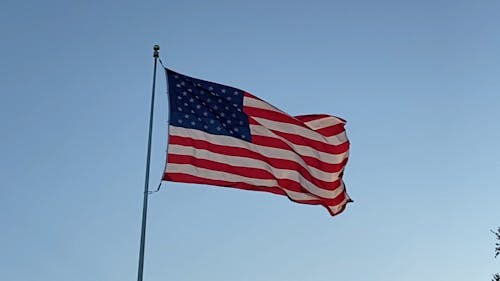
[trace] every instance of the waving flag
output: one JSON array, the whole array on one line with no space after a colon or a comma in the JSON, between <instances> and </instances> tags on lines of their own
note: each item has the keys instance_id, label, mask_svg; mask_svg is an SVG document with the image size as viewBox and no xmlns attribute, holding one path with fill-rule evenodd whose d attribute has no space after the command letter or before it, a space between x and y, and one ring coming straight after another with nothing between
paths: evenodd
<instances>
[{"instance_id":1,"label":"waving flag","mask_svg":"<svg viewBox=\"0 0 500 281\"><path fill-rule=\"evenodd\" d=\"M321 205L327 208L331 215L341 213L350 199L346 192L342 177L348 159L349 143L344 129L345 121L336 117L322 114L297 116L293 117L247 92L231 87L186 76L167 69L169 104L169 138L166 170L162 180L190 183L204 184L267 192L284 195L293 201L299 203Z\"/></svg>"}]
</instances>

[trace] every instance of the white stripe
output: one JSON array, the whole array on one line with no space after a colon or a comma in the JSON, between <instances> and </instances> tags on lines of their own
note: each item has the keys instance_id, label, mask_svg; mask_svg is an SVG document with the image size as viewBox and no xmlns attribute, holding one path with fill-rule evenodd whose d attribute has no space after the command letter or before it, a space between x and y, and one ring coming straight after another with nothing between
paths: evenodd
<instances>
[{"instance_id":1,"label":"white stripe","mask_svg":"<svg viewBox=\"0 0 500 281\"><path fill-rule=\"evenodd\" d=\"M323 171L314 167L308 166L299 156L298 158L296 154L287 155L283 155L282 151L288 152L287 154L291 154L287 151L289 150L275 149L280 151L273 157L269 157L263 154L258 149L252 149L252 147L256 148L261 146L256 145L252 144L250 148L246 148L266 158L273 158L278 160L282 159L294 162L309 172L310 175L315 178L327 182L333 182L337 180L339 176L342 171L332 173ZM269 164L261 160L252 158L253 160L262 162L256 168L262 167L263 163L268 166ZM242 146L233 145L233 143L228 144L224 144L224 146L236 147L240 147ZM174 144L170 144L168 150L169 153L174 153L171 150L171 146L174 146ZM270 151L274 149L272 148L264 147ZM243 159L249 159L247 156ZM237 156L230 156L233 157L243 157ZM224 163L224 161L220 161L218 162ZM228 154L223 156L229 156Z\"/></svg>"},{"instance_id":2,"label":"white stripe","mask_svg":"<svg viewBox=\"0 0 500 281\"><path fill-rule=\"evenodd\" d=\"M259 125L250 125L251 134L254 135L265 136L275 138L277 138L281 140L291 147L293 151L302 156L306 156L313 157L322 161L326 163L337 164L342 162L348 155L348 150L344 153L338 154L332 154L325 152L319 151L309 146L300 145L292 143L287 139L276 134L271 131L266 127Z\"/></svg>"},{"instance_id":3,"label":"white stripe","mask_svg":"<svg viewBox=\"0 0 500 281\"><path fill-rule=\"evenodd\" d=\"M287 133L290 132L305 137L329 144L336 145L343 144L348 140L345 131L334 136L326 137L314 131L323 128L343 123L345 122L333 116L330 116L306 122L305 123L312 131L308 130L300 126L288 123L279 122L257 117L251 117L255 120L266 127L276 131ZM293 118L293 117L266 102L255 98L245 96L243 104L245 106L258 108L276 112L287 115Z\"/></svg>"},{"instance_id":4,"label":"white stripe","mask_svg":"<svg viewBox=\"0 0 500 281\"><path fill-rule=\"evenodd\" d=\"M345 122L340 119L333 116L328 116L305 122L303 123L305 124L309 127L314 130L322 129L327 127L334 126L340 124L345 124Z\"/></svg>"},{"instance_id":5,"label":"white stripe","mask_svg":"<svg viewBox=\"0 0 500 281\"><path fill-rule=\"evenodd\" d=\"M326 140L331 143L337 143L341 144L347 142L348 142L348 140L347 135L345 131L342 132L336 135L328 137L325 137Z\"/></svg>"},{"instance_id":6,"label":"white stripe","mask_svg":"<svg viewBox=\"0 0 500 281\"><path fill-rule=\"evenodd\" d=\"M349 196L346 194L345 193L345 197L343 201L336 205L332 206L328 206L327 208L331 210L333 214L336 214L342 210L347 203L351 200Z\"/></svg>"},{"instance_id":7,"label":"white stripe","mask_svg":"<svg viewBox=\"0 0 500 281\"><path fill-rule=\"evenodd\" d=\"M348 157L348 152L337 155L316 151L307 146L303 148L292 144L294 151L254 144L249 142L239 140L228 136L211 134L195 129L189 129L170 125L169 128L170 135L184 137L188 136L194 139L206 140L208 142L219 145L242 148L250 150L269 158L286 159L293 161L310 170L312 175L320 179L327 179L331 177L331 175L338 176L338 173L331 173L323 171L314 167L308 166L297 154L316 158L323 162L332 164L337 163L341 163L344 159ZM251 125L252 134L256 133L253 129ZM271 135L272 138L277 136Z\"/></svg>"},{"instance_id":8,"label":"white stripe","mask_svg":"<svg viewBox=\"0 0 500 281\"><path fill-rule=\"evenodd\" d=\"M224 172L211 170L197 167L189 164L178 164L168 163L165 173L177 173L186 174L202 178L213 180L219 180L236 183L240 182L261 187L278 187L278 186L275 180L269 180L250 178ZM295 200L319 200L315 196L304 193L296 192L281 188L283 190L284 190L289 197Z\"/></svg>"},{"instance_id":9,"label":"white stripe","mask_svg":"<svg viewBox=\"0 0 500 281\"><path fill-rule=\"evenodd\" d=\"M282 111L268 103L256 98L245 96L244 95L243 104L245 106L259 108L268 110L281 113L286 115L290 115Z\"/></svg>"},{"instance_id":10,"label":"white stripe","mask_svg":"<svg viewBox=\"0 0 500 281\"><path fill-rule=\"evenodd\" d=\"M346 141L346 137L326 137L313 130L309 129L293 124L280 122L258 117L250 117L265 127L278 132L289 133L301 136L302 137L317 141L330 145L337 145L342 144Z\"/></svg>"},{"instance_id":11,"label":"white stripe","mask_svg":"<svg viewBox=\"0 0 500 281\"><path fill-rule=\"evenodd\" d=\"M323 118L310 121L303 123L307 126L313 130L318 130L333 126L340 124L345 124L345 122L333 116L329 116ZM325 137L326 140L331 143L343 143L348 141L347 135L344 129L341 133L329 137Z\"/></svg>"},{"instance_id":12,"label":"white stripe","mask_svg":"<svg viewBox=\"0 0 500 281\"><path fill-rule=\"evenodd\" d=\"M194 148L190 146L176 145L169 145L168 154L174 154L192 156L198 159L203 159L217 162L230 165L236 167L246 167L267 170L274 176L279 179L286 179L294 181L309 192L322 198L332 199L339 195L344 190L340 187L333 190L329 190L323 189L312 183L305 178L298 172L294 170L282 169L276 168L263 161L245 157L227 155L213 152L203 149ZM330 182L339 179L337 177L329 180Z\"/></svg>"}]
</instances>

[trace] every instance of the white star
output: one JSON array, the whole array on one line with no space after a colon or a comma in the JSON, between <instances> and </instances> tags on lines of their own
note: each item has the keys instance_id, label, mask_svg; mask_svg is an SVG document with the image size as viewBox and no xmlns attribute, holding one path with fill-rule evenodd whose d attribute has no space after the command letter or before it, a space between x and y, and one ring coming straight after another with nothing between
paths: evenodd
<instances>
[{"instance_id":1,"label":"white star","mask_svg":"<svg viewBox=\"0 0 500 281\"><path fill-rule=\"evenodd\" d=\"M224 117L225 115L224 111L223 113L222 111L220 114L221 117Z\"/></svg>"},{"instance_id":2,"label":"white star","mask_svg":"<svg viewBox=\"0 0 500 281\"><path fill-rule=\"evenodd\" d=\"M176 108L179 110L177 111L182 111L182 108L180 107Z\"/></svg>"},{"instance_id":3,"label":"white star","mask_svg":"<svg viewBox=\"0 0 500 281\"><path fill-rule=\"evenodd\" d=\"M187 107L189 105L186 103L184 103L184 106Z\"/></svg>"},{"instance_id":4,"label":"white star","mask_svg":"<svg viewBox=\"0 0 500 281\"><path fill-rule=\"evenodd\" d=\"M212 124L214 124L216 122L212 119L210 119L209 123Z\"/></svg>"},{"instance_id":5,"label":"white star","mask_svg":"<svg viewBox=\"0 0 500 281\"><path fill-rule=\"evenodd\" d=\"M208 126L206 125L202 126L205 128L203 129L208 129Z\"/></svg>"},{"instance_id":6,"label":"white star","mask_svg":"<svg viewBox=\"0 0 500 281\"><path fill-rule=\"evenodd\" d=\"M221 89L221 92L224 93L227 91L225 89Z\"/></svg>"},{"instance_id":7,"label":"white star","mask_svg":"<svg viewBox=\"0 0 500 281\"><path fill-rule=\"evenodd\" d=\"M189 111L193 114L196 112L193 110Z\"/></svg>"},{"instance_id":8,"label":"white star","mask_svg":"<svg viewBox=\"0 0 500 281\"><path fill-rule=\"evenodd\" d=\"M196 107L198 109L202 108L201 107L201 105L197 104Z\"/></svg>"},{"instance_id":9,"label":"white star","mask_svg":"<svg viewBox=\"0 0 500 281\"><path fill-rule=\"evenodd\" d=\"M241 125L245 124L244 123L244 122L240 120L239 123Z\"/></svg>"},{"instance_id":10,"label":"white star","mask_svg":"<svg viewBox=\"0 0 500 281\"><path fill-rule=\"evenodd\" d=\"M222 99L218 99L218 102L221 103L222 103Z\"/></svg>"},{"instance_id":11,"label":"white star","mask_svg":"<svg viewBox=\"0 0 500 281\"><path fill-rule=\"evenodd\" d=\"M193 126L196 124L195 121L192 121L191 124Z\"/></svg>"},{"instance_id":12,"label":"white star","mask_svg":"<svg viewBox=\"0 0 500 281\"><path fill-rule=\"evenodd\" d=\"M183 87L185 84L185 82L183 81L180 83Z\"/></svg>"},{"instance_id":13,"label":"white star","mask_svg":"<svg viewBox=\"0 0 500 281\"><path fill-rule=\"evenodd\" d=\"M179 118L178 123L183 123L183 121L184 120L180 119Z\"/></svg>"},{"instance_id":14,"label":"white star","mask_svg":"<svg viewBox=\"0 0 500 281\"><path fill-rule=\"evenodd\" d=\"M234 131L237 132L240 130L238 128L234 128Z\"/></svg>"},{"instance_id":15,"label":"white star","mask_svg":"<svg viewBox=\"0 0 500 281\"><path fill-rule=\"evenodd\" d=\"M236 114L234 113L232 113L232 117L235 118L236 118Z\"/></svg>"},{"instance_id":16,"label":"white star","mask_svg":"<svg viewBox=\"0 0 500 281\"><path fill-rule=\"evenodd\" d=\"M225 99L227 99L227 101L231 101L231 97L229 96Z\"/></svg>"},{"instance_id":17,"label":"white star","mask_svg":"<svg viewBox=\"0 0 500 281\"><path fill-rule=\"evenodd\" d=\"M180 88L182 86L180 84L176 84L176 87Z\"/></svg>"},{"instance_id":18,"label":"white star","mask_svg":"<svg viewBox=\"0 0 500 281\"><path fill-rule=\"evenodd\" d=\"M231 124L233 122L231 120L227 120L226 122L227 124Z\"/></svg>"},{"instance_id":19,"label":"white star","mask_svg":"<svg viewBox=\"0 0 500 281\"><path fill-rule=\"evenodd\" d=\"M240 93L238 91L234 91L233 95L238 95Z\"/></svg>"},{"instance_id":20,"label":"white star","mask_svg":"<svg viewBox=\"0 0 500 281\"><path fill-rule=\"evenodd\" d=\"M227 106L224 107L226 108L224 109L229 110L229 107Z\"/></svg>"},{"instance_id":21,"label":"white star","mask_svg":"<svg viewBox=\"0 0 500 281\"><path fill-rule=\"evenodd\" d=\"M218 130L216 131L221 131L222 128L219 126L218 125L216 129Z\"/></svg>"},{"instance_id":22,"label":"white star","mask_svg":"<svg viewBox=\"0 0 500 281\"><path fill-rule=\"evenodd\" d=\"M188 92L192 92L192 89L190 88L187 89Z\"/></svg>"},{"instance_id":23,"label":"white star","mask_svg":"<svg viewBox=\"0 0 500 281\"><path fill-rule=\"evenodd\" d=\"M213 108L215 110L219 109L218 108L217 105L214 105Z\"/></svg>"},{"instance_id":24,"label":"white star","mask_svg":"<svg viewBox=\"0 0 500 281\"><path fill-rule=\"evenodd\" d=\"M182 100L182 97L181 96L177 96L178 99L181 100Z\"/></svg>"},{"instance_id":25,"label":"white star","mask_svg":"<svg viewBox=\"0 0 500 281\"><path fill-rule=\"evenodd\" d=\"M174 75L174 79L179 79L179 76L178 75Z\"/></svg>"},{"instance_id":26,"label":"white star","mask_svg":"<svg viewBox=\"0 0 500 281\"><path fill-rule=\"evenodd\" d=\"M191 103L195 101L193 100L195 99L191 98L189 100Z\"/></svg>"},{"instance_id":27,"label":"white star","mask_svg":"<svg viewBox=\"0 0 500 281\"><path fill-rule=\"evenodd\" d=\"M205 116L208 116L208 112L204 111L206 112L203 112L204 117Z\"/></svg>"},{"instance_id":28,"label":"white star","mask_svg":"<svg viewBox=\"0 0 500 281\"><path fill-rule=\"evenodd\" d=\"M211 101L210 97L209 99L208 97L206 101L208 102L206 103L208 103L212 102Z\"/></svg>"},{"instance_id":29,"label":"white star","mask_svg":"<svg viewBox=\"0 0 500 281\"><path fill-rule=\"evenodd\" d=\"M211 85L208 89L210 90L208 91L212 91L213 89L213 87Z\"/></svg>"},{"instance_id":30,"label":"white star","mask_svg":"<svg viewBox=\"0 0 500 281\"><path fill-rule=\"evenodd\" d=\"M183 96L187 96L187 92L185 91L183 91L182 94Z\"/></svg>"}]
</instances>

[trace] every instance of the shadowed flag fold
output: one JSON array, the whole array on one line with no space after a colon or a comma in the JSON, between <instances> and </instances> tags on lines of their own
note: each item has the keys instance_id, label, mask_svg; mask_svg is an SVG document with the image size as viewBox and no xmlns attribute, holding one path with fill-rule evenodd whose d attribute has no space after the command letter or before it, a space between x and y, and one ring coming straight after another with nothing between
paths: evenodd
<instances>
[{"instance_id":1,"label":"shadowed flag fold","mask_svg":"<svg viewBox=\"0 0 500 281\"><path fill-rule=\"evenodd\" d=\"M162 180L180 182L204 184L267 192L287 196L291 201L307 204L321 205L327 208L331 215L335 215L343 211L347 203L351 201L346 191L342 177L348 158L349 144L344 127L346 122L340 118L324 114L291 116L251 94L239 89L182 75L169 69L165 69L167 73L169 101L169 139L167 153L167 164Z\"/></svg>"}]
</instances>

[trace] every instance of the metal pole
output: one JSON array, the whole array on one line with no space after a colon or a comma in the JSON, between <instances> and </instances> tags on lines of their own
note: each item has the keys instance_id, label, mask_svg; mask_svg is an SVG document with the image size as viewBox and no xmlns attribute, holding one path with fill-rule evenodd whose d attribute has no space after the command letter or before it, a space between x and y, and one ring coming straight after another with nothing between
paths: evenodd
<instances>
[{"instance_id":1,"label":"metal pole","mask_svg":"<svg viewBox=\"0 0 500 281\"><path fill-rule=\"evenodd\" d=\"M155 89L157 62L159 56L159 52L160 46L155 44L153 47L154 66L154 70L152 88L151 105L150 109L149 130L147 156L145 177L144 194L143 205L142 220L141 233L140 248L138 270L138 275L137 280L142 281L143 279L144 254L146 229L147 209L149 190L149 176L150 168L151 148L152 136L154 107Z\"/></svg>"}]
</instances>

